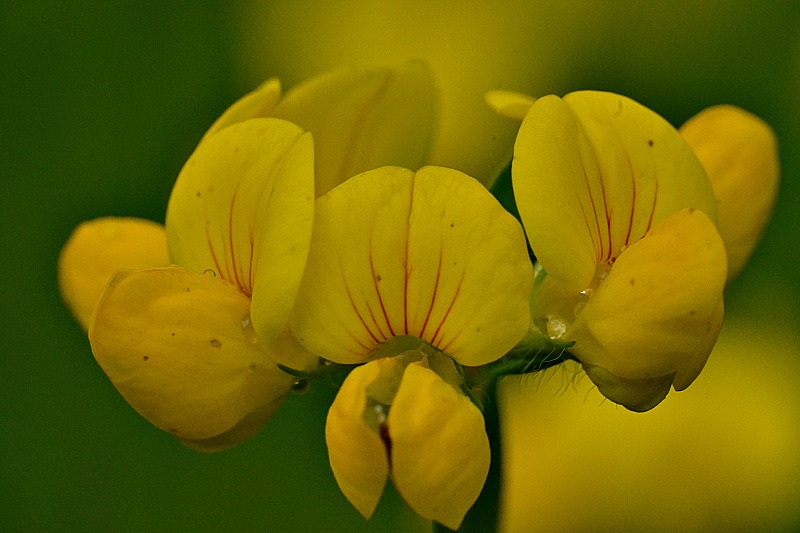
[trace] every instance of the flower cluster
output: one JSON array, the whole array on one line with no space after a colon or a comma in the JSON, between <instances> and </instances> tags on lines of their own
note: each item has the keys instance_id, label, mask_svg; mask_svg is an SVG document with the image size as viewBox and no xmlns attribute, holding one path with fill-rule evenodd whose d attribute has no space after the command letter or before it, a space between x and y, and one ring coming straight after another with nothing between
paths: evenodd
<instances>
[{"instance_id":1,"label":"flower cluster","mask_svg":"<svg viewBox=\"0 0 800 533\"><path fill-rule=\"evenodd\" d=\"M366 518L373 513L388 477L414 512L456 529L479 495L489 470L490 452L478 391L493 379L533 368L544 347L561 347L563 358L576 358L604 396L632 410L644 411L657 405L672 387L682 391L698 376L721 328L725 282L745 264L769 215L778 175L775 140L766 124L732 106L709 109L677 131L655 113L623 96L588 91L536 99L513 93L491 92L486 98L501 114L521 120L510 174L520 220L508 213L483 184L457 170L424 165L436 127L436 86L426 66L411 63L399 69L345 69L311 80L282 96L278 81L272 79L230 107L205 134L179 175L170 198L164 226L139 219L105 218L82 224L63 249L58 270L63 298L88 333L93 355L123 397L146 419L192 448L210 452L233 446L260 430L294 387L331 371L347 373L326 420L326 437L332 470L344 494Z\"/></svg>"}]
</instances>

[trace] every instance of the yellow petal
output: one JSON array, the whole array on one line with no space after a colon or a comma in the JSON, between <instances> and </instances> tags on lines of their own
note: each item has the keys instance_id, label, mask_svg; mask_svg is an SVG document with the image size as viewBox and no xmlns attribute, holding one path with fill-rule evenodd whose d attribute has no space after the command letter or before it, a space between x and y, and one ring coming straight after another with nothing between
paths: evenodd
<instances>
[{"instance_id":1,"label":"yellow petal","mask_svg":"<svg viewBox=\"0 0 800 533\"><path fill-rule=\"evenodd\" d=\"M252 292L253 273L251 268L254 248L257 215L260 204L268 198L275 184L275 169L303 133L298 127L285 121L268 118L260 118L238 123L223 129L200 144L183 168L172 191L167 211L166 226L170 255L173 262L195 272L210 272L238 286L249 296Z\"/></svg>"},{"instance_id":2,"label":"yellow petal","mask_svg":"<svg viewBox=\"0 0 800 533\"><path fill-rule=\"evenodd\" d=\"M290 389L292 378L278 369L273 359L257 344L255 334L245 320L249 312L249 300L237 287L212 276L192 273L179 266L138 271L120 271L112 279L98 306L89 334L92 349L96 359L124 398L144 417L157 427L184 439L204 440L223 435L256 411L264 422L278 406Z\"/></svg>"},{"instance_id":3,"label":"yellow petal","mask_svg":"<svg viewBox=\"0 0 800 533\"><path fill-rule=\"evenodd\" d=\"M760 238L769 218L776 199L779 177L778 149L775 134L767 124L756 116L736 107L723 105L707 109L691 119L681 127L680 132L693 149L706 170L713 186L718 204L718 229L725 243L729 261L728 279L733 278L746 263Z\"/></svg>"},{"instance_id":4,"label":"yellow petal","mask_svg":"<svg viewBox=\"0 0 800 533\"><path fill-rule=\"evenodd\" d=\"M336 71L313 79L289 91L273 111L273 116L288 120L313 133L316 146L316 195L320 196L353 175L381 166L394 165L415 169L422 165L434 134L436 108L436 95L432 76L427 66L420 62L410 62L400 68L352 68Z\"/></svg>"},{"instance_id":5,"label":"yellow petal","mask_svg":"<svg viewBox=\"0 0 800 533\"><path fill-rule=\"evenodd\" d=\"M300 341L312 351L328 359L344 363L363 362L377 345L395 336L418 337L452 356L463 365L485 364L505 354L526 334L529 324L528 299L533 280L521 227L478 182L455 170L427 166L416 173L390 166L358 175L318 200L313 238L309 260L290 326Z\"/></svg>"},{"instance_id":6,"label":"yellow petal","mask_svg":"<svg viewBox=\"0 0 800 533\"><path fill-rule=\"evenodd\" d=\"M141 269L165 266L169 263L166 238L163 225L142 219L107 217L81 223L73 232L61 252L58 263L58 279L62 297L82 327L88 331L91 315L109 280L116 271L123 269Z\"/></svg>"},{"instance_id":7,"label":"yellow petal","mask_svg":"<svg viewBox=\"0 0 800 533\"><path fill-rule=\"evenodd\" d=\"M389 462L386 447L382 439L380 426L385 416L381 411L394 395L394 390L402 374L403 364L398 358L384 358L376 360L354 369L345 380L329 410L326 423L326 440L331 467L340 489L347 498L365 518L369 518L373 513L381 496L389 471Z\"/></svg>"},{"instance_id":8,"label":"yellow petal","mask_svg":"<svg viewBox=\"0 0 800 533\"><path fill-rule=\"evenodd\" d=\"M517 92L502 90L493 90L486 93L485 98L488 105L500 115L509 118L517 120L521 122L525 117L528 112L535 101L533 97Z\"/></svg>"},{"instance_id":9,"label":"yellow petal","mask_svg":"<svg viewBox=\"0 0 800 533\"><path fill-rule=\"evenodd\" d=\"M653 378L639 379L631 379L617 376L600 366L587 364L583 364L583 369L602 395L633 412L646 412L660 403L667 395L673 384L674 374L670 374Z\"/></svg>"},{"instance_id":10,"label":"yellow petal","mask_svg":"<svg viewBox=\"0 0 800 533\"><path fill-rule=\"evenodd\" d=\"M691 149L672 126L654 112L625 97L609 93L585 91L570 94L563 98L548 96L535 101L522 124L515 144L512 174L516 202L534 253L546 271L571 290L578 291L588 287L595 274L596 265L613 260L627 246L641 238L648 230L670 215L684 208L699 208L714 220L716 216L716 205L711 187L703 169Z\"/></svg>"},{"instance_id":11,"label":"yellow petal","mask_svg":"<svg viewBox=\"0 0 800 533\"><path fill-rule=\"evenodd\" d=\"M476 500L486 479L490 461L489 441L485 431L483 417L475 405L464 395L457 391L431 370L418 363L412 363L406 369L388 416L389 435L391 442L392 476L397 490L412 510L424 517L439 522L452 529L459 527L466 513Z\"/></svg>"},{"instance_id":12,"label":"yellow petal","mask_svg":"<svg viewBox=\"0 0 800 533\"><path fill-rule=\"evenodd\" d=\"M229 430L216 436L203 439L192 439L177 437L185 446L200 452L209 453L224 451L256 435L265 426L282 402L283 395L275 400L250 413Z\"/></svg>"},{"instance_id":13,"label":"yellow petal","mask_svg":"<svg viewBox=\"0 0 800 533\"><path fill-rule=\"evenodd\" d=\"M714 225L702 211L686 209L668 218L620 255L609 273L582 309L576 309L577 318L565 337L577 341L571 350L583 364L601 367L615 376L633 380L650 380L674 374L674 385L677 390L685 389L701 371L719 333L722 321L722 295L726 274L726 260L724 246Z\"/></svg>"},{"instance_id":14,"label":"yellow petal","mask_svg":"<svg viewBox=\"0 0 800 533\"><path fill-rule=\"evenodd\" d=\"M278 164L272 176L272 184L267 189L258 207L252 236L253 240L252 287L251 315L254 328L263 341L278 341L286 332L287 323L300 286L310 246L314 214L314 145L310 133L306 133L291 146Z\"/></svg>"},{"instance_id":15,"label":"yellow petal","mask_svg":"<svg viewBox=\"0 0 800 533\"><path fill-rule=\"evenodd\" d=\"M201 142L220 130L233 124L253 118L264 118L269 116L280 98L281 92L280 81L276 78L271 78L230 106L214 123L205 134Z\"/></svg>"}]
</instances>

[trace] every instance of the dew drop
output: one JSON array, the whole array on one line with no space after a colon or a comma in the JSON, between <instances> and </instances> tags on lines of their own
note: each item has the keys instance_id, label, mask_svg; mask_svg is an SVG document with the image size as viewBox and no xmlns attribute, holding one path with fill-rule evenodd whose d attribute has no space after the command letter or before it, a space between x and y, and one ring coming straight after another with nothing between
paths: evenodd
<instances>
[{"instance_id":1,"label":"dew drop","mask_svg":"<svg viewBox=\"0 0 800 533\"><path fill-rule=\"evenodd\" d=\"M302 378L304 379L298 379L293 382L290 388L291 391L296 394L301 395L307 392L310 388L311 383L309 379Z\"/></svg>"},{"instance_id":2,"label":"dew drop","mask_svg":"<svg viewBox=\"0 0 800 533\"><path fill-rule=\"evenodd\" d=\"M387 412L386 405L381 403L376 403L373 407L378 424L384 424L387 418Z\"/></svg>"},{"instance_id":3,"label":"dew drop","mask_svg":"<svg viewBox=\"0 0 800 533\"><path fill-rule=\"evenodd\" d=\"M203 274L214 277L216 277L216 272L212 269L208 268L210 269L205 269L203 272Z\"/></svg>"},{"instance_id":4,"label":"dew drop","mask_svg":"<svg viewBox=\"0 0 800 533\"><path fill-rule=\"evenodd\" d=\"M558 318L552 317L554 318L548 318L547 323L547 332L548 336L552 339L559 339L565 334L567 327L566 323L562 320Z\"/></svg>"},{"instance_id":5,"label":"dew drop","mask_svg":"<svg viewBox=\"0 0 800 533\"><path fill-rule=\"evenodd\" d=\"M259 341L258 337L252 325L250 314L246 314L243 318L240 323L245 337L248 342L252 345L256 345Z\"/></svg>"}]
</instances>

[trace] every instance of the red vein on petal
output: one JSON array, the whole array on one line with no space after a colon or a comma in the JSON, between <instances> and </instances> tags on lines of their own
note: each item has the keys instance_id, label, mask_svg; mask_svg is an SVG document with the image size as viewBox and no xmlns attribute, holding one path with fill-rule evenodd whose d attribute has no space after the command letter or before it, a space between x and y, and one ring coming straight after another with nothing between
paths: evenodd
<instances>
[{"instance_id":1,"label":"red vein on petal","mask_svg":"<svg viewBox=\"0 0 800 533\"><path fill-rule=\"evenodd\" d=\"M441 332L443 326L447 320L452 309L458 297L463 281L464 277L464 273L462 271L462 275L456 290L453 296L453 298L443 316L436 330L435 331L430 343L435 346L437 345L437 338Z\"/></svg>"},{"instance_id":2,"label":"red vein on petal","mask_svg":"<svg viewBox=\"0 0 800 533\"><path fill-rule=\"evenodd\" d=\"M650 231L654 216L656 208L656 204L657 200L659 182L657 180L655 190L653 196L653 204L652 204L650 216L648 220L647 226L645 230L645 234Z\"/></svg>"},{"instance_id":3,"label":"red vein on petal","mask_svg":"<svg viewBox=\"0 0 800 533\"><path fill-rule=\"evenodd\" d=\"M377 321L371 305L367 301L366 306L369 313L373 323L379 334L382 337L381 342L386 340L388 337L381 328Z\"/></svg>"},{"instance_id":4,"label":"red vein on petal","mask_svg":"<svg viewBox=\"0 0 800 533\"><path fill-rule=\"evenodd\" d=\"M228 236L230 248L230 254L235 282L243 292L247 293L247 289L242 282L236 258L234 238L233 237L233 218L238 189L235 189L231 199L229 212L228 229Z\"/></svg>"},{"instance_id":5,"label":"red vein on petal","mask_svg":"<svg viewBox=\"0 0 800 533\"><path fill-rule=\"evenodd\" d=\"M215 252L211 237L209 231L209 226L210 225L206 224L205 229L206 237L210 252L216 268L216 272L219 276L223 276L222 275L221 267Z\"/></svg>"},{"instance_id":6,"label":"red vein on petal","mask_svg":"<svg viewBox=\"0 0 800 533\"><path fill-rule=\"evenodd\" d=\"M600 255L600 252L598 244L596 235L589 226L589 222L584 208L582 202L579 201L578 204L581 210L584 221L590 236L591 241L595 252L595 256L597 259Z\"/></svg>"},{"instance_id":7,"label":"red vein on petal","mask_svg":"<svg viewBox=\"0 0 800 533\"><path fill-rule=\"evenodd\" d=\"M439 343L443 345L439 348L442 352L449 353L449 350L451 346L460 336L463 331L464 330L459 330L446 344L444 343Z\"/></svg>"},{"instance_id":8,"label":"red vein on petal","mask_svg":"<svg viewBox=\"0 0 800 533\"><path fill-rule=\"evenodd\" d=\"M628 153L626 151L625 155L627 160L631 178L632 197L631 204L631 210L629 220L629 225L625 240L625 247L629 244L634 220L634 216L636 207L636 181L633 166Z\"/></svg>"},{"instance_id":9,"label":"red vein on petal","mask_svg":"<svg viewBox=\"0 0 800 533\"><path fill-rule=\"evenodd\" d=\"M371 274L374 286L378 299L382 312L386 321L387 326L391 337L396 335L389 320L388 314L384 305L378 283L377 276L375 272L372 251L372 240L370 237L369 259Z\"/></svg>"},{"instance_id":10,"label":"red vein on petal","mask_svg":"<svg viewBox=\"0 0 800 533\"><path fill-rule=\"evenodd\" d=\"M588 177L587 171L582 158L581 157L580 161L586 187L593 210L596 226L597 236L599 240L599 253L596 252L598 258L601 258L605 254L604 247L597 209ZM583 207L579 198L579 204L583 210ZM601 187L602 185L602 179L601 181ZM596 245L595 248L597 250ZM587 226L588 228L588 221Z\"/></svg>"},{"instance_id":11,"label":"red vein on petal","mask_svg":"<svg viewBox=\"0 0 800 533\"><path fill-rule=\"evenodd\" d=\"M363 326L365 330L375 342L377 344L380 342L367 325L356 305L354 299L347 283L346 277L344 274L343 266L340 259L340 269L345 290L348 296L349 301L357 317ZM364 344L344 327L342 328L363 348L368 351L372 348Z\"/></svg>"},{"instance_id":12,"label":"red vein on petal","mask_svg":"<svg viewBox=\"0 0 800 533\"><path fill-rule=\"evenodd\" d=\"M611 223L612 215L609 211L607 198L605 190L603 175L598 164L598 171L600 179L601 190L603 199L606 222L608 244L608 248L601 260L601 262L605 262L611 259L613 251L613 245L611 231Z\"/></svg>"},{"instance_id":13,"label":"red vein on petal","mask_svg":"<svg viewBox=\"0 0 800 533\"><path fill-rule=\"evenodd\" d=\"M435 304L441 275L441 271L443 256L443 244L440 243L439 259L438 262L437 273L433 291L428 312L423 323L421 330L417 336L424 339L424 335Z\"/></svg>"}]
</instances>

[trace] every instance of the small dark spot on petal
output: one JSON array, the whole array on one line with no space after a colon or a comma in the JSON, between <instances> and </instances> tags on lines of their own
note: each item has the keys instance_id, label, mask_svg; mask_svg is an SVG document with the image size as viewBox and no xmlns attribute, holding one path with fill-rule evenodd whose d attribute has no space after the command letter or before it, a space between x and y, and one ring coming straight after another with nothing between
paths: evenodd
<instances>
[{"instance_id":1,"label":"small dark spot on petal","mask_svg":"<svg viewBox=\"0 0 800 533\"><path fill-rule=\"evenodd\" d=\"M695 310L690 310L688 314L690 315L688 316L693 316L696 312Z\"/></svg>"},{"instance_id":2,"label":"small dark spot on petal","mask_svg":"<svg viewBox=\"0 0 800 533\"><path fill-rule=\"evenodd\" d=\"M630 281L630 285L633 286L635 285L635 281L634 278L631 278Z\"/></svg>"},{"instance_id":3,"label":"small dark spot on petal","mask_svg":"<svg viewBox=\"0 0 800 533\"><path fill-rule=\"evenodd\" d=\"M648 146L652 147L654 145L654 141L651 139L649 139L648 142Z\"/></svg>"},{"instance_id":4,"label":"small dark spot on petal","mask_svg":"<svg viewBox=\"0 0 800 533\"><path fill-rule=\"evenodd\" d=\"M254 363L250 363L248 367L249 370L251 371L255 371L256 369L256 364Z\"/></svg>"},{"instance_id":5,"label":"small dark spot on petal","mask_svg":"<svg viewBox=\"0 0 800 533\"><path fill-rule=\"evenodd\" d=\"M216 348L220 348L221 346L221 342L217 339L212 339L210 342L212 346Z\"/></svg>"},{"instance_id":6,"label":"small dark spot on petal","mask_svg":"<svg viewBox=\"0 0 800 533\"><path fill-rule=\"evenodd\" d=\"M196 194L196 197L199 197L197 198L201 197L201 193L199 190Z\"/></svg>"},{"instance_id":7,"label":"small dark spot on petal","mask_svg":"<svg viewBox=\"0 0 800 533\"><path fill-rule=\"evenodd\" d=\"M451 223L450 226L452 228L454 228L454 223Z\"/></svg>"},{"instance_id":8,"label":"small dark spot on petal","mask_svg":"<svg viewBox=\"0 0 800 533\"><path fill-rule=\"evenodd\" d=\"M175 336L175 332L173 332L172 331L171 336Z\"/></svg>"},{"instance_id":9,"label":"small dark spot on petal","mask_svg":"<svg viewBox=\"0 0 800 533\"><path fill-rule=\"evenodd\" d=\"M145 355L144 357L143 355L143 360L146 361L150 360L149 359L149 357Z\"/></svg>"},{"instance_id":10,"label":"small dark spot on petal","mask_svg":"<svg viewBox=\"0 0 800 533\"><path fill-rule=\"evenodd\" d=\"M375 282L379 282L383 280L382 279L380 275L376 275L375 280L377 281Z\"/></svg>"}]
</instances>

